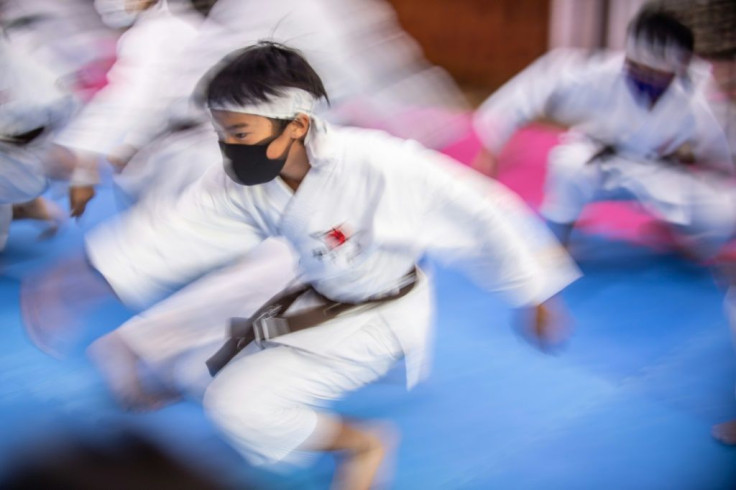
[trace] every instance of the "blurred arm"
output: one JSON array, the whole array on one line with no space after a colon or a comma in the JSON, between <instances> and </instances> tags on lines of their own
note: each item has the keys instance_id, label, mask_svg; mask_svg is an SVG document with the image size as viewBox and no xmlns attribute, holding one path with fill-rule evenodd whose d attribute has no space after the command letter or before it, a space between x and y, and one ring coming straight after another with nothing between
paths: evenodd
<instances>
[{"instance_id":1,"label":"blurred arm","mask_svg":"<svg viewBox=\"0 0 736 490\"><path fill-rule=\"evenodd\" d=\"M510 80L488 98L475 112L473 120L474 129L484 148L472 166L486 175L495 175L498 156L507 142L517 130L535 119L547 116L546 110L552 98L566 90L569 81L575 79L574 72L584 66L585 57L582 52L575 50L555 50L543 56Z\"/></svg>"},{"instance_id":2,"label":"blurred arm","mask_svg":"<svg viewBox=\"0 0 736 490\"><path fill-rule=\"evenodd\" d=\"M416 227L406 232L434 257L440 261L458 268L481 287L489 291L501 293L511 305L532 311L530 334L542 340L556 338L555 329L561 308L555 296L580 276L580 272L563 248L545 226L521 200L501 184L478 175L462 165L434 152L414 147L418 151L406 156L401 170L410 172L401 176L401 205L410 209L414 202L418 207Z\"/></svg>"},{"instance_id":3,"label":"blurred arm","mask_svg":"<svg viewBox=\"0 0 736 490\"><path fill-rule=\"evenodd\" d=\"M266 237L248 210L231 199L229 185L236 187L218 166L207 173L176 200L161 200L146 206L137 207L119 218L106 223L91 232L86 239L86 250L91 263L101 273L124 302L137 307L145 306L205 273L222 266L247 253Z\"/></svg>"}]
</instances>

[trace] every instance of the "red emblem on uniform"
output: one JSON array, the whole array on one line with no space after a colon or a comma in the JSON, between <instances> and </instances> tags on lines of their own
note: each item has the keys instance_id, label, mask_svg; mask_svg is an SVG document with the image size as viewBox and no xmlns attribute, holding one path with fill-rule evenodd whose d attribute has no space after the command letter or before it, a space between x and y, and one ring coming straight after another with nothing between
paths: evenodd
<instances>
[{"instance_id":1,"label":"red emblem on uniform","mask_svg":"<svg viewBox=\"0 0 736 490\"><path fill-rule=\"evenodd\" d=\"M346 232L339 226L333 228L329 231L324 234L325 241L329 248L332 250L344 244L349 238Z\"/></svg>"}]
</instances>

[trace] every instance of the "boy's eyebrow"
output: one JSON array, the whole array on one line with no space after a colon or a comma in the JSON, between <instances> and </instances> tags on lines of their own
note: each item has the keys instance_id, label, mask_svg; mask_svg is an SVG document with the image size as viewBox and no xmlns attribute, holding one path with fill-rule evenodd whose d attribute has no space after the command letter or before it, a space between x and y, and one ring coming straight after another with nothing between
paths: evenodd
<instances>
[{"instance_id":1,"label":"boy's eyebrow","mask_svg":"<svg viewBox=\"0 0 736 490\"><path fill-rule=\"evenodd\" d=\"M230 125L225 128L227 130L237 129L241 128L245 128L249 126L248 123L236 123L231 125Z\"/></svg>"}]
</instances>

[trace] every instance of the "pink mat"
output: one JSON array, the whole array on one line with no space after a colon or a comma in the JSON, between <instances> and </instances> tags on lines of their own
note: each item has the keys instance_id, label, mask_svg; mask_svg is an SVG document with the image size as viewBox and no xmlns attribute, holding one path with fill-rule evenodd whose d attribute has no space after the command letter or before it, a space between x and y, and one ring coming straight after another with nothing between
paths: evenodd
<instances>
[{"instance_id":1,"label":"pink mat","mask_svg":"<svg viewBox=\"0 0 736 490\"><path fill-rule=\"evenodd\" d=\"M534 124L517 132L506 146L499 158L499 168L498 179L518 194L534 209L538 209L542 201L547 155L551 148L557 144L560 133L559 129L538 124ZM588 233L601 234L616 239L622 239L661 250L672 250L676 246L668 227L642 212L634 203L620 202L599 202L587 206L576 227ZM442 150L444 153L467 165L471 164L481 147L479 140L473 132ZM736 257L736 246L732 246L729 255Z\"/></svg>"}]
</instances>

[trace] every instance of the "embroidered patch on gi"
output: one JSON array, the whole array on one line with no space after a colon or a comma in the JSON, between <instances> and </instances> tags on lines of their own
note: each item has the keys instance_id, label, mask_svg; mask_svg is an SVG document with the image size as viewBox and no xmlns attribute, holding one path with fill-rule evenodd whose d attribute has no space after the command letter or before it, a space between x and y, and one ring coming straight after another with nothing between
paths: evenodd
<instances>
[{"instance_id":1,"label":"embroidered patch on gi","mask_svg":"<svg viewBox=\"0 0 736 490\"><path fill-rule=\"evenodd\" d=\"M348 241L350 237L348 233L344 230L342 226L338 226L333 228L327 232L323 234L323 239L327 245L330 250L334 250L334 249L343 245Z\"/></svg>"},{"instance_id":2,"label":"embroidered patch on gi","mask_svg":"<svg viewBox=\"0 0 736 490\"><path fill-rule=\"evenodd\" d=\"M313 255L318 258L323 259L328 258L334 261L340 256L350 263L359 252L359 248L353 239L353 235L347 226L342 224L323 232L313 233L310 235L321 242L325 246L313 250Z\"/></svg>"},{"instance_id":3,"label":"embroidered patch on gi","mask_svg":"<svg viewBox=\"0 0 736 490\"><path fill-rule=\"evenodd\" d=\"M311 236L323 242L326 246L328 251L332 251L345 244L351 239L351 234L343 223L324 232L311 233Z\"/></svg>"}]
</instances>

